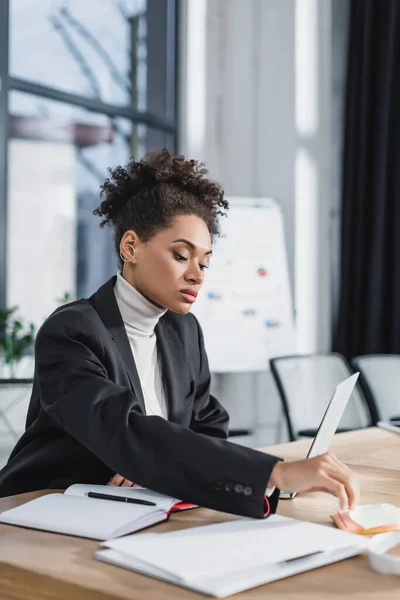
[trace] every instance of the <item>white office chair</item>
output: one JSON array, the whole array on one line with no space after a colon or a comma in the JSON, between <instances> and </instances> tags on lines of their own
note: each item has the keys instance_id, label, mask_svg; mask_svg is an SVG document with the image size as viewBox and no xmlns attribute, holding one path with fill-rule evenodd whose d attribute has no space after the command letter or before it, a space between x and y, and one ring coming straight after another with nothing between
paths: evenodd
<instances>
[{"instance_id":1,"label":"white office chair","mask_svg":"<svg viewBox=\"0 0 400 600\"><path fill-rule=\"evenodd\" d=\"M17 440L25 429L25 423L27 410L32 390L33 382L31 378L27 379L0 379L0 420L3 425L0 430L0 434L10 435Z\"/></svg>"},{"instance_id":2,"label":"white office chair","mask_svg":"<svg viewBox=\"0 0 400 600\"><path fill-rule=\"evenodd\" d=\"M351 362L354 368L360 371L360 376L361 384L370 402L375 404L378 415L378 420L391 420L400 421L400 355L376 354L354 357Z\"/></svg>"},{"instance_id":3,"label":"white office chair","mask_svg":"<svg viewBox=\"0 0 400 600\"><path fill-rule=\"evenodd\" d=\"M353 373L352 368L342 355L335 353L326 354L300 355L278 357L270 360L271 370L279 392L290 439L292 441L302 436L311 437L315 436L317 429L334 391L338 384ZM357 383L341 421L338 431L344 431L362 428L373 424L374 419L367 399Z\"/></svg>"}]
</instances>

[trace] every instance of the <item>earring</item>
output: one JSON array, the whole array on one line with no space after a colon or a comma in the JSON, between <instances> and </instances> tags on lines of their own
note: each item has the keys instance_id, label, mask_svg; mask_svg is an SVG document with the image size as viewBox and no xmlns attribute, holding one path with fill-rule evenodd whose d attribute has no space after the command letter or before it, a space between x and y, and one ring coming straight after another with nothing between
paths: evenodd
<instances>
[{"instance_id":1,"label":"earring","mask_svg":"<svg viewBox=\"0 0 400 600\"><path fill-rule=\"evenodd\" d=\"M128 263L132 262L135 258L136 252L136 250L133 244L126 244L126 246L132 247L133 255L129 260L124 258L121 251L120 251L119 255L121 259L124 263Z\"/></svg>"}]
</instances>

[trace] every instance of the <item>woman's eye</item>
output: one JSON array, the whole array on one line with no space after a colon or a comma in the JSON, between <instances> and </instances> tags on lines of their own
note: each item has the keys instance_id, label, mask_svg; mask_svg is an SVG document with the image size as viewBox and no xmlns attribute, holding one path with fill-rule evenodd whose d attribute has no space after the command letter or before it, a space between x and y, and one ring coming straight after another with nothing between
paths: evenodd
<instances>
[{"instance_id":1,"label":"woman's eye","mask_svg":"<svg viewBox=\"0 0 400 600\"><path fill-rule=\"evenodd\" d=\"M177 260L181 262L187 261L187 258L175 252L174 255L176 259Z\"/></svg>"},{"instance_id":2,"label":"woman's eye","mask_svg":"<svg viewBox=\"0 0 400 600\"><path fill-rule=\"evenodd\" d=\"M189 259L185 257L176 252L174 252L174 256L177 261L180 262L187 262L188 260ZM202 270L207 269L209 268L209 264L199 264L200 269Z\"/></svg>"}]
</instances>

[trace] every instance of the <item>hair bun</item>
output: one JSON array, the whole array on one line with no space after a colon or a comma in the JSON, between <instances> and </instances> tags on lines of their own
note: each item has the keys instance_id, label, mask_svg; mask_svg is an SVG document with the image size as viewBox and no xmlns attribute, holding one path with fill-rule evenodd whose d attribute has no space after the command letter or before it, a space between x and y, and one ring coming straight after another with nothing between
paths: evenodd
<instances>
[{"instance_id":1,"label":"hair bun","mask_svg":"<svg viewBox=\"0 0 400 600\"><path fill-rule=\"evenodd\" d=\"M207 171L203 163L193 160L187 160L181 155L177 156L171 151L164 149L149 153L140 161L131 158L126 168L120 166L109 170L110 175L101 187L101 204L93 213L102 217L101 228L110 223L114 226L116 250L119 254L119 243L124 233L130 229L134 230L143 241L147 241L159 231L169 227L177 215L192 214L199 216L206 224L212 237L219 234L218 215L224 215L229 203L225 200L223 190L219 184L206 177Z\"/></svg>"},{"instance_id":2,"label":"hair bun","mask_svg":"<svg viewBox=\"0 0 400 600\"><path fill-rule=\"evenodd\" d=\"M144 159L137 161L133 158L131 158L126 168L118 166L114 169L109 168L110 177L100 186L101 190L100 196L104 198L98 208L96 208L93 214L104 217L100 225L102 227L110 222L115 224L118 217L128 203L132 201L137 193L157 185L160 181L164 181L168 176L168 168L171 164L173 159L170 150L164 150L148 154Z\"/></svg>"}]
</instances>

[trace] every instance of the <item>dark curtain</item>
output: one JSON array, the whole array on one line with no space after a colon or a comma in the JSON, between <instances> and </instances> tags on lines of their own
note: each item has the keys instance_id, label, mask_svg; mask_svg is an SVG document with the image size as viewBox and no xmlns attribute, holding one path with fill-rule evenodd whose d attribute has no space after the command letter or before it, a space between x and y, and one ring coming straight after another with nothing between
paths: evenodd
<instances>
[{"instance_id":1,"label":"dark curtain","mask_svg":"<svg viewBox=\"0 0 400 600\"><path fill-rule=\"evenodd\" d=\"M349 358L359 354L382 353L400 353L400 96L400 0L352 0L351 6L345 110L342 205L340 308L334 348Z\"/></svg>"}]
</instances>

